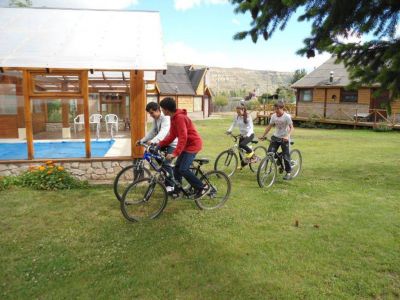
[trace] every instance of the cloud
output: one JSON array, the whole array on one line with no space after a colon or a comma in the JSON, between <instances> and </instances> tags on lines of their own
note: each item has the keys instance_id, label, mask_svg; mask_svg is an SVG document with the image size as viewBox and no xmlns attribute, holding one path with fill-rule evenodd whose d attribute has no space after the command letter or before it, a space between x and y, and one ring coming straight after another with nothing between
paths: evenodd
<instances>
[{"instance_id":1,"label":"cloud","mask_svg":"<svg viewBox=\"0 0 400 300\"><path fill-rule=\"evenodd\" d=\"M234 18L232 19L232 23L236 25L240 25L240 21L238 19Z\"/></svg>"},{"instance_id":2,"label":"cloud","mask_svg":"<svg viewBox=\"0 0 400 300\"><path fill-rule=\"evenodd\" d=\"M43 6L47 7L68 8L72 8L95 9L125 9L138 3L138 0L80 0L33 0L33 6L36 7L43 7Z\"/></svg>"},{"instance_id":3,"label":"cloud","mask_svg":"<svg viewBox=\"0 0 400 300\"><path fill-rule=\"evenodd\" d=\"M174 0L174 5L176 10L184 11L204 4L208 5L227 4L228 2L228 0Z\"/></svg>"},{"instance_id":4,"label":"cloud","mask_svg":"<svg viewBox=\"0 0 400 300\"><path fill-rule=\"evenodd\" d=\"M267 54L264 56L249 55L245 53L236 54L232 53L217 51L201 51L190 46L180 41L169 43L165 44L165 50L167 62L172 63L193 64L210 66L211 67L220 67L231 68L235 67L248 69L261 70L268 70L290 72L300 68L304 68L308 71L311 71L323 63L330 58L330 54L325 53L309 59L294 54L288 57L287 55L282 54L282 57L278 54L273 56Z\"/></svg>"}]
</instances>

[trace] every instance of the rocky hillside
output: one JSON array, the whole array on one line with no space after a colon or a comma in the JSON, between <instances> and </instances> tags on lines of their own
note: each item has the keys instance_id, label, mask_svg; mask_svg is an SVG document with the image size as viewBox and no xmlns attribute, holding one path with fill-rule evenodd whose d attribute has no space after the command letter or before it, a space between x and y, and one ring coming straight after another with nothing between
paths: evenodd
<instances>
[{"instance_id":1,"label":"rocky hillside","mask_svg":"<svg viewBox=\"0 0 400 300\"><path fill-rule=\"evenodd\" d=\"M214 93L218 93L224 92L228 93L232 91L238 91L244 90L248 92L252 91L258 88L260 94L267 92L271 93L275 92L278 87L283 85L285 86L289 85L294 73L288 72L266 71L252 70L237 68L228 68L210 67L209 72L208 83Z\"/></svg>"}]
</instances>

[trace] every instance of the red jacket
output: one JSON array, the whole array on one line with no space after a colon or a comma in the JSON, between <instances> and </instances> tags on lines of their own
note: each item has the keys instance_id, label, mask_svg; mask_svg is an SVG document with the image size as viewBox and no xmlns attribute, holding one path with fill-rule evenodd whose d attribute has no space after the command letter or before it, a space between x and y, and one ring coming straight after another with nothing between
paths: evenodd
<instances>
[{"instance_id":1,"label":"red jacket","mask_svg":"<svg viewBox=\"0 0 400 300\"><path fill-rule=\"evenodd\" d=\"M185 109L178 109L174 115L171 119L171 122L169 134L159 143L159 147L165 147L172 143L177 136L178 142L175 151L173 152L174 156L179 156L183 151L191 153L195 153L199 152L202 148L202 140L194 125L188 116Z\"/></svg>"}]
</instances>

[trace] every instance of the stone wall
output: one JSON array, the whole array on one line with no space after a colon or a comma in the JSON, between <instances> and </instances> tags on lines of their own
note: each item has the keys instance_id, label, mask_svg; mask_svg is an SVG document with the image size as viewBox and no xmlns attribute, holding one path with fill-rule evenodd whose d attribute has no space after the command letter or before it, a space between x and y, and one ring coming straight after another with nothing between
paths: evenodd
<instances>
[{"instance_id":1,"label":"stone wall","mask_svg":"<svg viewBox=\"0 0 400 300\"><path fill-rule=\"evenodd\" d=\"M132 164L132 161L94 161L90 162L56 162L55 164L58 166L63 166L67 170L75 177L80 180L99 181L106 181L111 183L114 179L117 174L125 167ZM13 176L18 175L23 172L27 170L30 166L39 166L43 164L39 163L32 163L22 162L20 163L4 163L0 164L0 176Z\"/></svg>"}]
</instances>

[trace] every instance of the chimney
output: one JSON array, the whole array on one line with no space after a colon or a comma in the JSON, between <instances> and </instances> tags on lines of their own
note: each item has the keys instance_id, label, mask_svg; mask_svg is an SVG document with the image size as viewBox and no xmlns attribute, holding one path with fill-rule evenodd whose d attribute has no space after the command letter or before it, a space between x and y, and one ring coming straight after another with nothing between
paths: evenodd
<instances>
[{"instance_id":1,"label":"chimney","mask_svg":"<svg viewBox=\"0 0 400 300\"><path fill-rule=\"evenodd\" d=\"M330 76L329 81L331 85L333 82L334 71L330 71Z\"/></svg>"}]
</instances>

